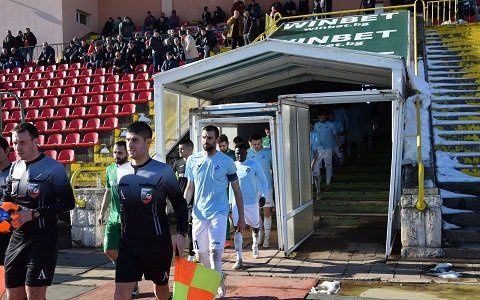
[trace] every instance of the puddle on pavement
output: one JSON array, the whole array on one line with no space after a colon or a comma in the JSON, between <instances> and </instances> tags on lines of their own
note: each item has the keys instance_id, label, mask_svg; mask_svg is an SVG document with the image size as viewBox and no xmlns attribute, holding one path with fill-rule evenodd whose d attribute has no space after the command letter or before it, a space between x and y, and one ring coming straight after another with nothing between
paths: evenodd
<instances>
[{"instance_id":1,"label":"puddle on pavement","mask_svg":"<svg viewBox=\"0 0 480 300\"><path fill-rule=\"evenodd\" d=\"M478 299L480 292L480 285L474 284L451 284L447 283L437 284L433 283L427 284L393 284L378 282L369 282L341 281L341 289L338 295L345 296L354 296L384 299L420 299L425 300L448 299Z\"/></svg>"}]
</instances>

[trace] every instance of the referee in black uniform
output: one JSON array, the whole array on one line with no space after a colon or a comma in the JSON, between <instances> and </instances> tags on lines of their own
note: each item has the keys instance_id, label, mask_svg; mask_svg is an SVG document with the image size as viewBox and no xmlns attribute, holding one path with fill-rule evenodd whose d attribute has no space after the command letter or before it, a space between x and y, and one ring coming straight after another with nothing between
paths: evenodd
<instances>
[{"instance_id":1,"label":"referee in black uniform","mask_svg":"<svg viewBox=\"0 0 480 300\"><path fill-rule=\"evenodd\" d=\"M12 164L7 180L6 188L2 198L3 202L13 202L23 208L12 214L12 226L16 228L13 232L5 256L6 285L8 299L45 299L47 287L51 285L55 269L57 254L57 214L65 212L74 208L74 196L64 166L38 151L38 129L30 123L20 123L13 130L12 137L14 150L20 159Z\"/></svg>"}]
</instances>

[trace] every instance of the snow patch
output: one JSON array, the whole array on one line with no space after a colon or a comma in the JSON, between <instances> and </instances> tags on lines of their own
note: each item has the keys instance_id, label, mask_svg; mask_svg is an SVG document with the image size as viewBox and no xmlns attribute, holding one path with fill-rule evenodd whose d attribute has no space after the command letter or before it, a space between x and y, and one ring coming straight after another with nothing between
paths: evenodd
<instances>
[{"instance_id":1,"label":"snow patch","mask_svg":"<svg viewBox=\"0 0 480 300\"><path fill-rule=\"evenodd\" d=\"M403 157L404 161L409 161L413 164L418 164L417 155L417 131L416 120L417 116L416 105L416 95L408 98L405 105L405 117L404 122L405 124ZM429 108L431 101L427 93L423 93L419 95L421 101L421 105L420 109L422 146L422 158L425 165L430 164L430 151L431 147L430 142L430 117L428 108Z\"/></svg>"},{"instance_id":2,"label":"snow patch","mask_svg":"<svg viewBox=\"0 0 480 300\"><path fill-rule=\"evenodd\" d=\"M445 199L454 198L476 198L476 196L472 195L458 193L442 189L440 189L440 192L441 198Z\"/></svg>"},{"instance_id":3,"label":"snow patch","mask_svg":"<svg viewBox=\"0 0 480 300\"><path fill-rule=\"evenodd\" d=\"M475 212L471 210L455 209L444 206L442 206L441 209L442 214L468 214L473 213Z\"/></svg>"},{"instance_id":4,"label":"snow patch","mask_svg":"<svg viewBox=\"0 0 480 300\"><path fill-rule=\"evenodd\" d=\"M443 220L442 221L442 229L445 230L459 229L462 228L454 224L449 223Z\"/></svg>"}]
</instances>

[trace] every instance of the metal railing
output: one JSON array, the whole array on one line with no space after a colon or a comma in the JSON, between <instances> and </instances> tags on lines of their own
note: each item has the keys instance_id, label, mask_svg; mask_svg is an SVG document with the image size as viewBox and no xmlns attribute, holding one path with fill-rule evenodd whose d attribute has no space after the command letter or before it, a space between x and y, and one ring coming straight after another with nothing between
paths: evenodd
<instances>
[{"instance_id":1,"label":"metal railing","mask_svg":"<svg viewBox=\"0 0 480 300\"><path fill-rule=\"evenodd\" d=\"M79 176L81 172L94 172L99 173L101 174L106 172L106 167L80 167L76 170L75 170L71 177L70 181L74 195L75 203L81 208L85 208L86 206L86 201L78 198L75 192L76 180L78 176Z\"/></svg>"},{"instance_id":2,"label":"metal railing","mask_svg":"<svg viewBox=\"0 0 480 300\"><path fill-rule=\"evenodd\" d=\"M20 108L21 115L21 119L22 123L25 122L25 115L24 108L23 104L20 99L19 96L11 92L5 91L1 91L0 94L0 96L3 95L7 95L13 97L17 102ZM0 129L4 130L3 129L3 120L1 116L0 117ZM0 99L2 99L2 97L0 97Z\"/></svg>"},{"instance_id":3,"label":"metal railing","mask_svg":"<svg viewBox=\"0 0 480 300\"><path fill-rule=\"evenodd\" d=\"M43 48L42 44L37 46L31 47L20 47L19 49L22 54L27 61L27 55L28 57L28 61L34 61L38 60L38 58L43 49ZM67 46L69 46L69 43L58 43L56 44L48 44L55 50L55 54L56 62L58 63L64 56L64 51Z\"/></svg>"},{"instance_id":4,"label":"metal railing","mask_svg":"<svg viewBox=\"0 0 480 300\"><path fill-rule=\"evenodd\" d=\"M440 25L447 21L452 22L456 21L458 18L458 0L437 0L435 1L428 1L424 5L424 20L427 25Z\"/></svg>"},{"instance_id":5,"label":"metal railing","mask_svg":"<svg viewBox=\"0 0 480 300\"><path fill-rule=\"evenodd\" d=\"M421 98L417 93L416 100L416 106L417 136L416 138L417 142L417 150L418 172L418 192L419 190L416 206L418 210L422 211L426 209L426 204L424 198L424 167L422 155L422 148L421 125L421 117L420 104Z\"/></svg>"}]
</instances>

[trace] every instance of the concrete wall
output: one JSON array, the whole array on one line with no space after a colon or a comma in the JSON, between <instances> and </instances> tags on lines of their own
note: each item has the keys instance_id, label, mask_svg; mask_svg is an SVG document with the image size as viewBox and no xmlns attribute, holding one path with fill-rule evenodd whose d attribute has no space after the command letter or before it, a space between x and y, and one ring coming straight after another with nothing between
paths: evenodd
<instances>
[{"instance_id":1,"label":"concrete wall","mask_svg":"<svg viewBox=\"0 0 480 300\"><path fill-rule=\"evenodd\" d=\"M74 247L101 247L103 243L105 226L101 226L97 225L97 221L101 207L101 204L105 190L101 189L86 188L84 189L77 189L76 194L78 198L86 201L86 208L80 208L77 206L72 210L70 212L71 223L72 227L71 229L72 243ZM107 212L106 216L108 216Z\"/></svg>"},{"instance_id":2,"label":"concrete wall","mask_svg":"<svg viewBox=\"0 0 480 300\"><path fill-rule=\"evenodd\" d=\"M62 15L62 1L56 0L2 0L0 11L0 32L2 40L4 39L6 30L10 29L15 36L18 29L25 33L25 28L29 27L36 36L39 46L44 41L51 43L59 43L63 42Z\"/></svg>"},{"instance_id":3,"label":"concrete wall","mask_svg":"<svg viewBox=\"0 0 480 300\"><path fill-rule=\"evenodd\" d=\"M98 11L97 0L62 0L63 4L62 8L63 14L62 13L63 27L63 39L66 43L74 37L81 37L90 32L96 32L100 29L98 25ZM87 25L82 24L77 22L76 18L76 14L77 10L84 12L88 14Z\"/></svg>"},{"instance_id":4,"label":"concrete wall","mask_svg":"<svg viewBox=\"0 0 480 300\"><path fill-rule=\"evenodd\" d=\"M109 16L115 19L118 17L123 17L127 16L131 17L136 26L142 26L146 15L146 11L151 11L153 16L157 18L159 17L162 10L162 0L117 0L113 1L109 0L98 0L98 22L99 32L100 32ZM184 1L190 5L189 1ZM170 12L166 15L169 16Z\"/></svg>"}]
</instances>

